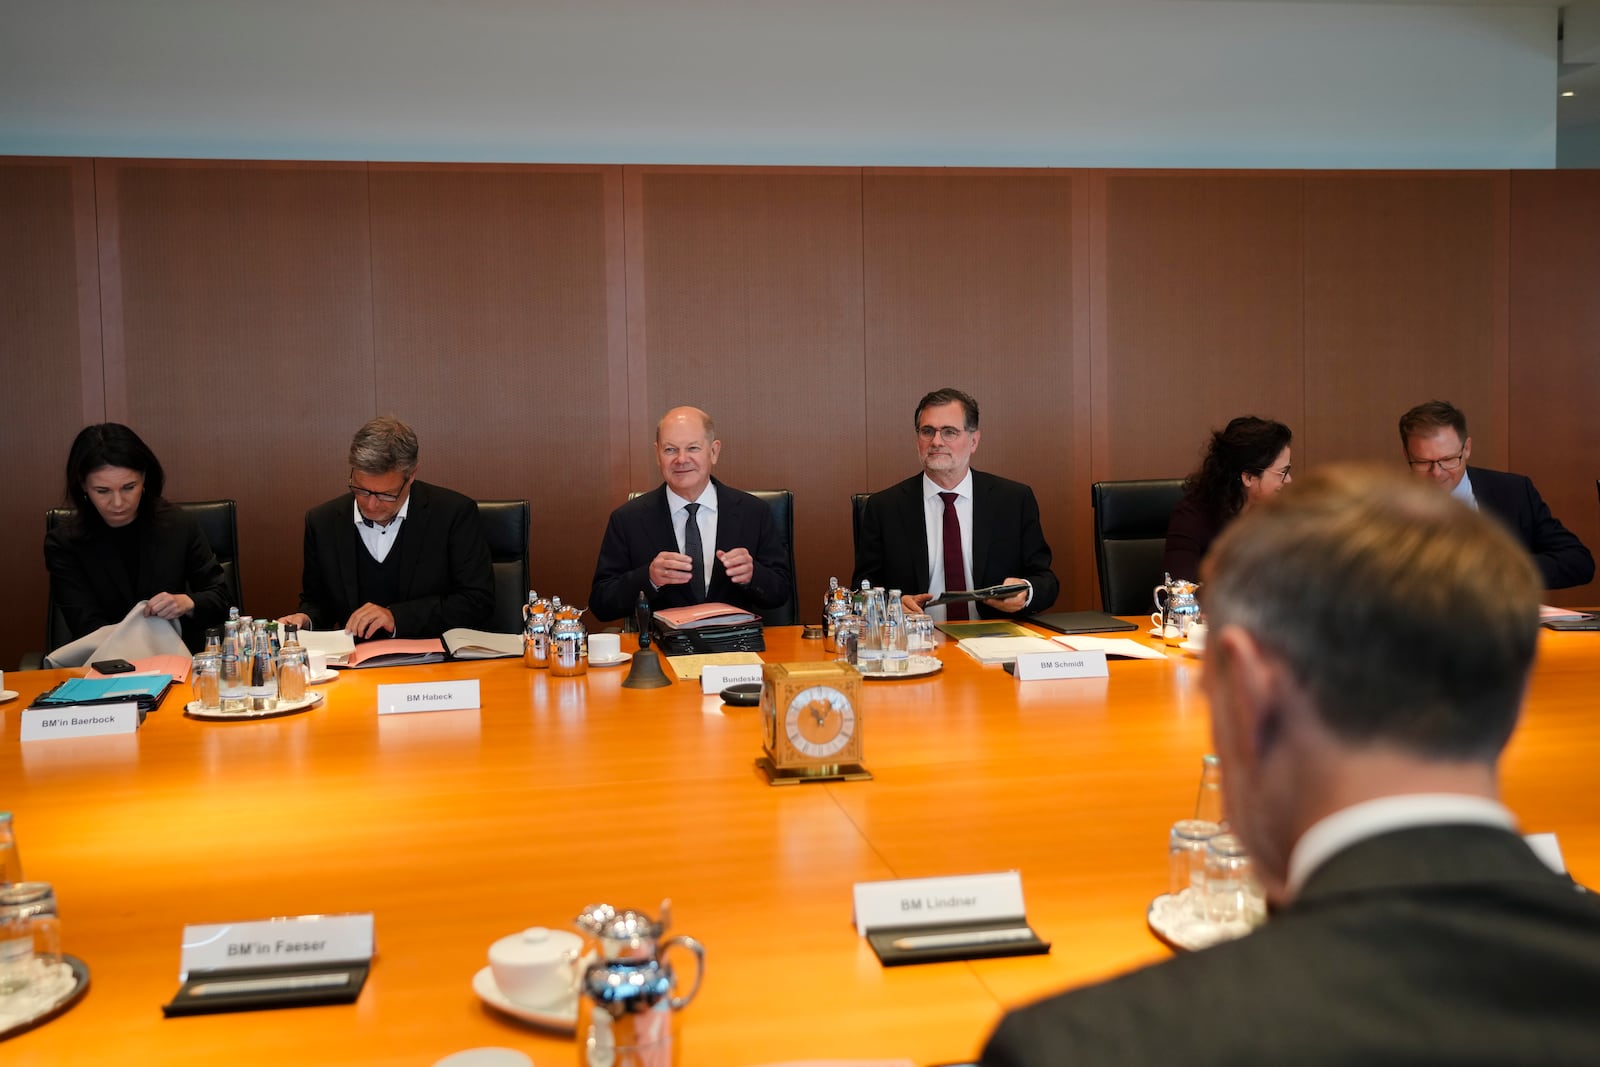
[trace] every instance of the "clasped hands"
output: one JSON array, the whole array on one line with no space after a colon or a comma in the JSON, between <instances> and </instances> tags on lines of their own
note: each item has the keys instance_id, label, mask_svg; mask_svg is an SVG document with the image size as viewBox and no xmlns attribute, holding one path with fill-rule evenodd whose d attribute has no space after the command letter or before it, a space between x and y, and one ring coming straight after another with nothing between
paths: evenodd
<instances>
[{"instance_id":1,"label":"clasped hands","mask_svg":"<svg viewBox=\"0 0 1600 1067\"><path fill-rule=\"evenodd\" d=\"M687 584L692 578L692 561L690 556L678 552L662 551L651 562L648 569L648 577L653 586L658 588L669 585ZM753 577L754 561L749 551L741 546L728 550L718 550L715 555L716 560L721 563L730 580L737 585L747 585Z\"/></svg>"},{"instance_id":2,"label":"clasped hands","mask_svg":"<svg viewBox=\"0 0 1600 1067\"><path fill-rule=\"evenodd\" d=\"M188 594L161 592L149 598L146 604L145 612L146 616L174 620L193 611L195 605L193 599Z\"/></svg>"}]
</instances>

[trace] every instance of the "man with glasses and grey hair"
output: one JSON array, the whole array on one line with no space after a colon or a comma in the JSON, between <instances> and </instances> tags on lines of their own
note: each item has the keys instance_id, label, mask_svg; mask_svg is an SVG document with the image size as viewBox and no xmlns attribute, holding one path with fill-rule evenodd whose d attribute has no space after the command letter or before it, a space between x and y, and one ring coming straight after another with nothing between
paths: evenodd
<instances>
[{"instance_id":1,"label":"man with glasses and grey hair","mask_svg":"<svg viewBox=\"0 0 1600 1067\"><path fill-rule=\"evenodd\" d=\"M1594 578L1593 556L1580 540L1556 519L1529 478L1522 475L1469 466L1472 443L1464 414L1449 402L1434 400L1415 406L1399 418L1399 433L1412 473L1430 479L1475 510L1483 510L1499 519L1531 554L1547 589L1560 589L1586 584Z\"/></svg>"},{"instance_id":2,"label":"man with glasses and grey hair","mask_svg":"<svg viewBox=\"0 0 1600 1067\"><path fill-rule=\"evenodd\" d=\"M407 638L437 637L453 627L481 628L488 623L495 600L491 558L475 502L462 494L417 480L418 444L415 432L398 418L387 416L371 419L356 432L350 447L348 492L306 512L300 611L279 621L317 629L343 629L359 640L388 636Z\"/></svg>"}]
</instances>

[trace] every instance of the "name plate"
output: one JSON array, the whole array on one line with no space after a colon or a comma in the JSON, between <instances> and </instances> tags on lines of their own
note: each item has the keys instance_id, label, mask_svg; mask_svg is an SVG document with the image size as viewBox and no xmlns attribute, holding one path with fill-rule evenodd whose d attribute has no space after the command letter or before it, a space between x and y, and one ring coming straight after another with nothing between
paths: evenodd
<instances>
[{"instance_id":1,"label":"name plate","mask_svg":"<svg viewBox=\"0 0 1600 1067\"><path fill-rule=\"evenodd\" d=\"M1020 653L1016 659L1015 673L1018 681L1109 677L1106 654L1100 650L1079 651L1065 650L1060 652Z\"/></svg>"},{"instance_id":2,"label":"name plate","mask_svg":"<svg viewBox=\"0 0 1600 1067\"><path fill-rule=\"evenodd\" d=\"M370 960L374 950L374 915L368 914L314 915L218 924L186 925L183 930L180 981L186 980L190 971L255 970L265 967Z\"/></svg>"},{"instance_id":3,"label":"name plate","mask_svg":"<svg viewBox=\"0 0 1600 1067\"><path fill-rule=\"evenodd\" d=\"M20 740L25 741L136 733L139 725L138 704L129 702L120 704L71 706L23 711L20 727Z\"/></svg>"},{"instance_id":4,"label":"name plate","mask_svg":"<svg viewBox=\"0 0 1600 1067\"><path fill-rule=\"evenodd\" d=\"M726 666L709 665L703 668L701 678L703 694L714 695L731 685L745 683L761 683L763 679L763 663Z\"/></svg>"},{"instance_id":5,"label":"name plate","mask_svg":"<svg viewBox=\"0 0 1600 1067\"><path fill-rule=\"evenodd\" d=\"M378 715L452 710L480 709L479 681L475 679L444 682L378 685Z\"/></svg>"},{"instance_id":6,"label":"name plate","mask_svg":"<svg viewBox=\"0 0 1600 1067\"><path fill-rule=\"evenodd\" d=\"M854 888L854 914L858 934L865 936L870 930L884 927L945 926L956 923L1015 918L1025 915L1020 873L1015 871L946 877L857 883Z\"/></svg>"}]
</instances>

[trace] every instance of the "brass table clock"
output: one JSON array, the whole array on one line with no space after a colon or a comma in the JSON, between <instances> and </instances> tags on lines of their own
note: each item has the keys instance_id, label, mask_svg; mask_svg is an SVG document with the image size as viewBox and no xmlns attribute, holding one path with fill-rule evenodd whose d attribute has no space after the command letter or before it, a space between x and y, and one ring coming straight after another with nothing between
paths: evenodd
<instances>
[{"instance_id":1,"label":"brass table clock","mask_svg":"<svg viewBox=\"0 0 1600 1067\"><path fill-rule=\"evenodd\" d=\"M809 781L870 780L872 776L862 765L861 675L854 667L840 662L769 663L763 667L762 718L764 755L756 761L770 785L792 784Z\"/></svg>"}]
</instances>

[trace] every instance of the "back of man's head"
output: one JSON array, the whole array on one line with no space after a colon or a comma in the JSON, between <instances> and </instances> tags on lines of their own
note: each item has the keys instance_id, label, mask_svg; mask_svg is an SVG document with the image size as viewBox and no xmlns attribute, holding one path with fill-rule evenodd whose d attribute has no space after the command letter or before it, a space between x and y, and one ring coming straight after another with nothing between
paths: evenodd
<instances>
[{"instance_id":1,"label":"back of man's head","mask_svg":"<svg viewBox=\"0 0 1600 1067\"><path fill-rule=\"evenodd\" d=\"M1427 758L1494 761L1515 725L1537 637L1540 582L1528 556L1499 525L1444 494L1400 474L1353 467L1330 467L1306 476L1230 525L1206 558L1203 600L1211 632L1237 625L1286 662L1330 732L1346 744L1394 746Z\"/></svg>"}]
</instances>

